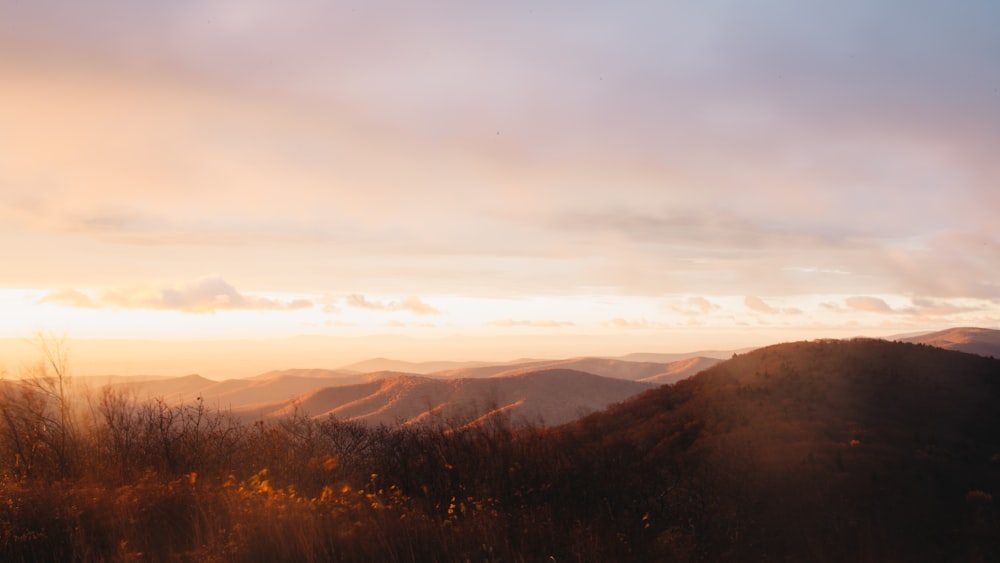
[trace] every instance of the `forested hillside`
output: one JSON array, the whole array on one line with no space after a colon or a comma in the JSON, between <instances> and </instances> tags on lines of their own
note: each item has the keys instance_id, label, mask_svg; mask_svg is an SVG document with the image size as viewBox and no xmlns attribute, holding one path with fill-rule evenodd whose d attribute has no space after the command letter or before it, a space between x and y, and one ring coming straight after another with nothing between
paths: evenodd
<instances>
[{"instance_id":1,"label":"forested hillside","mask_svg":"<svg viewBox=\"0 0 1000 563\"><path fill-rule=\"evenodd\" d=\"M498 415L481 421L438 418L419 425L374 427L293 413L285 418L247 424L197 403L182 406L136 401L109 389L78 405L61 403L57 378L26 385L7 382L1 412L0 558L6 561L58 560L353 561L791 561L995 561L1000 557L1000 520L994 499L1000 484L1000 361L914 344L859 340L784 343L735 357L678 384L658 388L559 428L515 428Z\"/></svg>"}]
</instances>

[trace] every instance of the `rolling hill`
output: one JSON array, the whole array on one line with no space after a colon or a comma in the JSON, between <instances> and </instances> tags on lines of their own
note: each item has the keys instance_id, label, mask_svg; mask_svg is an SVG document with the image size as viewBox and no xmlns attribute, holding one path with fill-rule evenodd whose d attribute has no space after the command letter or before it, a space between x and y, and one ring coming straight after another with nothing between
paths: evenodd
<instances>
[{"instance_id":1,"label":"rolling hill","mask_svg":"<svg viewBox=\"0 0 1000 563\"><path fill-rule=\"evenodd\" d=\"M456 420L471 422L503 412L515 424L557 425L570 421L651 388L653 384L609 378L567 369L550 369L503 377L485 378L464 378L444 380L412 375L400 375L353 385L344 385L321 388L289 400L283 400L264 405L234 409L244 419L271 418L289 415L297 409L315 418L334 416L341 420L380 424L431 422L435 420L452 423Z\"/></svg>"},{"instance_id":2,"label":"rolling hill","mask_svg":"<svg viewBox=\"0 0 1000 563\"><path fill-rule=\"evenodd\" d=\"M271 372L262 376L246 379L229 379L217 381L194 375L172 378L160 378L153 380L118 380L111 387L131 392L140 398L161 398L170 404L191 403L200 398L209 406L222 409L239 408L282 400L287 400L320 388L335 386L357 384L384 378L405 375L399 372L379 372L364 374L346 374L342 371L324 370L288 370Z\"/></svg>"},{"instance_id":3,"label":"rolling hill","mask_svg":"<svg viewBox=\"0 0 1000 563\"><path fill-rule=\"evenodd\" d=\"M1000 358L1000 330L969 327L958 327L917 336L903 338L899 340L906 342L925 344L951 350L955 350L983 356Z\"/></svg>"},{"instance_id":4,"label":"rolling hill","mask_svg":"<svg viewBox=\"0 0 1000 563\"><path fill-rule=\"evenodd\" d=\"M163 398L168 404L191 403L201 398L207 406L269 416L288 413L292 403L314 415L331 414L348 419L390 423L397 419L412 422L444 412L453 417L461 410L481 410L490 404L496 403L523 420L559 424L601 408L651 387L680 380L721 360L694 357L671 363L637 362L596 358L580 358L564 360L528 360L510 364L469 366L421 375L413 372L381 371L358 373L346 370L296 369L267 372L251 378L215 381L196 375L173 378L114 380L112 386L129 392L139 398ZM450 364L444 361L415 364L376 360L370 365L396 365L427 368ZM355 393L365 393L366 401L349 407L341 403L355 401ZM499 380L492 383L466 381L477 379ZM554 377L557 373L578 375ZM544 379L539 372L549 373Z\"/></svg>"},{"instance_id":5,"label":"rolling hill","mask_svg":"<svg viewBox=\"0 0 1000 563\"><path fill-rule=\"evenodd\" d=\"M463 378L508 377L545 369L566 369L585 372L596 375L624 380L653 382L661 384L672 383L717 363L722 360L703 357L692 357L671 362L650 362L628 361L610 358L583 357L561 360L536 360L510 365L506 364L482 366L434 372L430 376L444 378Z\"/></svg>"},{"instance_id":6,"label":"rolling hill","mask_svg":"<svg viewBox=\"0 0 1000 563\"><path fill-rule=\"evenodd\" d=\"M410 373L422 375L438 371L468 368L477 366L490 365L485 362L432 361L420 362L411 362L379 357L343 366L339 370L360 373L368 373L380 371L393 371Z\"/></svg>"},{"instance_id":7,"label":"rolling hill","mask_svg":"<svg viewBox=\"0 0 1000 563\"><path fill-rule=\"evenodd\" d=\"M1000 361L925 345L867 340L801 342L772 346L735 357L675 385L660 387L561 428L553 450L593 453L570 456L556 478L587 494L573 510L596 510L609 499L628 499L622 509L636 518L633 524L657 530L650 539L654 558L690 560L929 561L994 561L1000 553L1000 515L992 501L1000 486Z\"/></svg>"},{"instance_id":8,"label":"rolling hill","mask_svg":"<svg viewBox=\"0 0 1000 563\"><path fill-rule=\"evenodd\" d=\"M654 375L641 378L639 381L661 384L672 384L696 374L721 362L722 360L715 358L697 356L671 362L665 365L666 370Z\"/></svg>"}]
</instances>

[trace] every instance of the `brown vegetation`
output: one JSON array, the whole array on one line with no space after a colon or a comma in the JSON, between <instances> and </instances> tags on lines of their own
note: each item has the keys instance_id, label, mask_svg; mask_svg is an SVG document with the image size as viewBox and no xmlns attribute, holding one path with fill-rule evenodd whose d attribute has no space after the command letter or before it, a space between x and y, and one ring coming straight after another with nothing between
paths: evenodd
<instances>
[{"instance_id":1,"label":"brown vegetation","mask_svg":"<svg viewBox=\"0 0 1000 563\"><path fill-rule=\"evenodd\" d=\"M373 426L293 412L282 419L246 423L197 401L187 406L140 400L110 388L74 402L58 392L59 360L34 380L5 382L0 423L0 558L5 561L75 560L308 561L643 561L992 561L1000 558L1000 516L994 503L1000 482L1000 361L916 345L863 340L786 344L741 355L675 385L662 387L561 428L514 428L502 414L471 423L479 414L400 427Z\"/></svg>"}]
</instances>

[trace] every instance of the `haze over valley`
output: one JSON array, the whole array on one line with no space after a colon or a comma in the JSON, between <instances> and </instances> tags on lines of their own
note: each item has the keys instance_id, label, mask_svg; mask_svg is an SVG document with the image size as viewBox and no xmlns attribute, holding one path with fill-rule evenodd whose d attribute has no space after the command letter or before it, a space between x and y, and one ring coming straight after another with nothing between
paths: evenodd
<instances>
[{"instance_id":1,"label":"haze over valley","mask_svg":"<svg viewBox=\"0 0 1000 563\"><path fill-rule=\"evenodd\" d=\"M727 351L704 351L688 353L636 353L620 358L583 357L560 360L525 359L502 363L441 361L411 362L377 358L334 368L294 369L268 371L251 377L216 380L196 374L175 377L111 376L77 377L76 382L91 393L105 385L141 400L161 400L173 406L200 402L216 410L231 411L245 420L280 418L293 413L319 419L329 417L375 425L409 424L431 421L477 423L500 413L516 424L551 426L562 424L622 401L657 386L676 383L750 349ZM977 328L955 328L916 336L900 336L897 340L1000 358L1000 330Z\"/></svg>"}]
</instances>

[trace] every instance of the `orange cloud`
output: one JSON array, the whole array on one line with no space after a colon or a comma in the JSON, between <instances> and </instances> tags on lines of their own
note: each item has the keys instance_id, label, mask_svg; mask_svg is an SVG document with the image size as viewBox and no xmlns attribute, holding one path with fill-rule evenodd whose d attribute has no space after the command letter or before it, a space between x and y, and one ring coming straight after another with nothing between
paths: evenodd
<instances>
[{"instance_id":1,"label":"orange cloud","mask_svg":"<svg viewBox=\"0 0 1000 563\"><path fill-rule=\"evenodd\" d=\"M48 294L40 299L38 303L53 303L65 306L80 308L98 308L99 306L91 297L75 289L63 289Z\"/></svg>"},{"instance_id":2,"label":"orange cloud","mask_svg":"<svg viewBox=\"0 0 1000 563\"><path fill-rule=\"evenodd\" d=\"M687 299L683 304L673 305L670 308L674 311L687 316L692 316L706 314L719 310L720 306L703 297L695 296Z\"/></svg>"},{"instance_id":3,"label":"orange cloud","mask_svg":"<svg viewBox=\"0 0 1000 563\"><path fill-rule=\"evenodd\" d=\"M516 320L508 318L492 321L486 324L491 326L506 327L559 327L574 326L575 323L567 321L545 320Z\"/></svg>"},{"instance_id":4,"label":"orange cloud","mask_svg":"<svg viewBox=\"0 0 1000 563\"><path fill-rule=\"evenodd\" d=\"M755 296L746 296L744 300L745 305L752 310L766 314L775 314L779 313L779 310L769 305L760 298Z\"/></svg>"},{"instance_id":5,"label":"orange cloud","mask_svg":"<svg viewBox=\"0 0 1000 563\"><path fill-rule=\"evenodd\" d=\"M290 310L310 308L314 305L311 301L303 299L284 301L248 295L240 292L220 277L211 277L180 287L140 288L115 289L103 293L96 300L77 290L65 289L53 292L43 297L40 301L80 308L108 308L170 310L192 313L213 313L219 310Z\"/></svg>"},{"instance_id":6,"label":"orange cloud","mask_svg":"<svg viewBox=\"0 0 1000 563\"><path fill-rule=\"evenodd\" d=\"M848 308L859 311L887 314L895 312L883 299L872 297L860 296L846 298L845 303Z\"/></svg>"},{"instance_id":7,"label":"orange cloud","mask_svg":"<svg viewBox=\"0 0 1000 563\"><path fill-rule=\"evenodd\" d=\"M776 308L768 304L760 298L755 296L746 296L743 303L749 308L758 312L771 315L777 314L792 315L799 315L804 314L802 310L796 307L782 308Z\"/></svg>"},{"instance_id":8,"label":"orange cloud","mask_svg":"<svg viewBox=\"0 0 1000 563\"><path fill-rule=\"evenodd\" d=\"M419 316L428 315L438 315L442 313L439 310L424 302L416 296L409 296L400 301L385 302L369 300L364 295L358 294L352 294L345 297L345 302L348 306L372 310L387 311L393 312L400 311L409 311Z\"/></svg>"},{"instance_id":9,"label":"orange cloud","mask_svg":"<svg viewBox=\"0 0 1000 563\"><path fill-rule=\"evenodd\" d=\"M606 327L627 328L663 328L668 326L664 324L651 322L645 319L637 320L630 320L619 317L617 317L608 321L602 322L601 325Z\"/></svg>"},{"instance_id":10,"label":"orange cloud","mask_svg":"<svg viewBox=\"0 0 1000 563\"><path fill-rule=\"evenodd\" d=\"M701 311L701 312L706 313L719 308L719 306L712 303L706 299L702 297L690 297L687 302Z\"/></svg>"}]
</instances>

